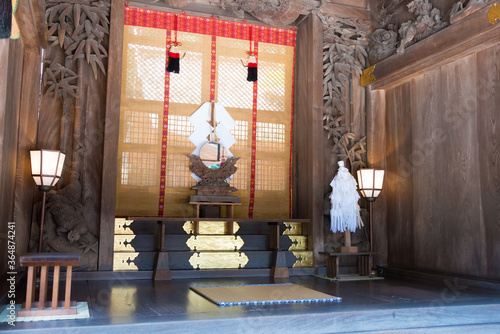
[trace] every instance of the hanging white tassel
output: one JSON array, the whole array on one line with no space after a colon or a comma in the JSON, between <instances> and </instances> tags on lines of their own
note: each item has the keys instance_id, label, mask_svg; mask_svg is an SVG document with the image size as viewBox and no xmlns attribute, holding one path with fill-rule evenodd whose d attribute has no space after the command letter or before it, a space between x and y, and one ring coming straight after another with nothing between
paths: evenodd
<instances>
[{"instance_id":1,"label":"hanging white tassel","mask_svg":"<svg viewBox=\"0 0 500 334\"><path fill-rule=\"evenodd\" d=\"M357 182L344 165L343 161L338 161L339 169L336 175L330 184L332 188L332 192L330 196L331 202L331 209L330 213L331 217L331 232L343 232L347 229L354 233L359 223L359 212L358 201L360 197L357 191Z\"/></svg>"}]
</instances>

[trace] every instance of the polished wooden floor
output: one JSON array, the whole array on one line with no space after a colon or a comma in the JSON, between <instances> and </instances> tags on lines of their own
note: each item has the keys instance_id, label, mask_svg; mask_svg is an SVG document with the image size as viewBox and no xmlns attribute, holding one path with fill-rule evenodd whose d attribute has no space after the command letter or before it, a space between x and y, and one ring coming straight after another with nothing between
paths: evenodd
<instances>
[{"instance_id":1,"label":"polished wooden floor","mask_svg":"<svg viewBox=\"0 0 500 334\"><path fill-rule=\"evenodd\" d=\"M166 281L128 280L74 281L73 297L79 301L88 301L91 319L77 320L44 321L28 323L16 323L15 329L5 324L0 324L0 331L50 333L262 333L346 333L351 332L388 333L500 333L500 293L499 289L477 288L458 284L450 278L438 283L420 280L388 278L384 280L366 281L336 282L310 276L290 277L290 282L344 298L341 303L294 304L259 306L249 306L219 307L189 289L190 285L243 284L274 283L268 277L212 279L190 279Z\"/></svg>"}]
</instances>

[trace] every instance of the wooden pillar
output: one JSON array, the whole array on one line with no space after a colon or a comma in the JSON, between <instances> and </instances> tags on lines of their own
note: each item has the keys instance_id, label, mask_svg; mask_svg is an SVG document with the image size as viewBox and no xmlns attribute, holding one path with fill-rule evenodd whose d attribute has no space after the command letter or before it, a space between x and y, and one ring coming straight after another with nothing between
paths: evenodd
<instances>
[{"instance_id":1,"label":"wooden pillar","mask_svg":"<svg viewBox=\"0 0 500 334\"><path fill-rule=\"evenodd\" d=\"M121 0L111 0L110 23L110 34L107 82L106 111L104 137L104 155L102 179L102 187L99 248L99 261L98 266L99 270L113 270L113 254L114 224L116 204L117 153L118 143L121 89L122 67L123 40L124 18L124 6L125 2Z\"/></svg>"},{"instance_id":2,"label":"wooden pillar","mask_svg":"<svg viewBox=\"0 0 500 334\"><path fill-rule=\"evenodd\" d=\"M386 117L385 90L371 90L366 93L367 99L367 155L368 167L378 168L386 170L386 124ZM383 265L387 264L388 245L387 244L387 203L385 194L388 190L383 190L380 195L371 207L373 207L373 222L369 222L372 229L373 243L372 250L377 253L376 258L376 264ZM384 180L384 187L388 186L386 180Z\"/></svg>"},{"instance_id":3,"label":"wooden pillar","mask_svg":"<svg viewBox=\"0 0 500 334\"><path fill-rule=\"evenodd\" d=\"M23 56L22 58L23 48L21 42L7 39L1 39L0 44L0 151L0 235L6 236L0 239L0 248L5 252L7 249L8 237L7 239L8 227L8 222L13 221L14 196L16 177L16 161L18 136L19 110ZM0 261L0 280L4 278L7 271L7 259ZM16 241L29 240L29 235L20 235L16 233ZM0 294L6 294L8 289L7 285L3 284L0 287Z\"/></svg>"},{"instance_id":4,"label":"wooden pillar","mask_svg":"<svg viewBox=\"0 0 500 334\"><path fill-rule=\"evenodd\" d=\"M24 54L24 64L22 74L22 89L20 102L19 135L17 146L17 157L15 191L14 214L14 220L16 223L16 233L27 237L20 238L16 241L18 249L21 254L28 252L29 237L31 229L34 193L38 191L33 181L31 173L30 150L36 149L37 135L37 121L38 113L40 78L41 54L29 52Z\"/></svg>"},{"instance_id":5,"label":"wooden pillar","mask_svg":"<svg viewBox=\"0 0 500 334\"><path fill-rule=\"evenodd\" d=\"M294 137L296 169L296 183L295 200L298 218L309 218L312 224L308 224L308 249L313 250L314 264L315 268L323 264L319 254L324 248L323 215L323 167L324 163L323 150L323 73L322 64L323 26L318 16L311 14L298 28L296 54L294 122Z\"/></svg>"}]
</instances>

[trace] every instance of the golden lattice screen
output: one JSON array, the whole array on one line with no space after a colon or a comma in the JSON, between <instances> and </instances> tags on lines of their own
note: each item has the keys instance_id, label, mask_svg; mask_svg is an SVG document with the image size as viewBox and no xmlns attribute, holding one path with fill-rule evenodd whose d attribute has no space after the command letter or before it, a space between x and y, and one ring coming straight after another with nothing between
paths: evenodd
<instances>
[{"instance_id":1,"label":"golden lattice screen","mask_svg":"<svg viewBox=\"0 0 500 334\"><path fill-rule=\"evenodd\" d=\"M246 60L250 44L248 40L223 36L224 21L181 16L172 19L175 14L168 13L154 14L165 20L155 25L145 16L150 15L135 9L126 19L124 30L122 87L119 139L116 216L173 216L188 217L192 215L192 207L187 204L189 195L195 194L190 188L197 183L191 176L188 157L196 147L187 139L194 129L187 119L204 103L213 98L224 106L237 124L231 131L237 142L230 148L233 155L240 158L237 164L238 170L229 183L240 190L232 194L241 198L242 205L235 208L235 217L276 218L289 218L291 210L291 150L293 63L294 45L283 45L256 41L253 46L258 53L258 70L259 79L256 85L246 80L247 70L240 60ZM173 41L175 32L178 41L182 42L181 53L186 55L180 60L180 74L166 73L167 47ZM244 25L250 36L257 37L267 32L260 27ZM210 30L218 33L207 34L192 28L194 19L196 24L211 24ZM178 28L181 21L186 20L186 32Z\"/></svg>"}]
</instances>

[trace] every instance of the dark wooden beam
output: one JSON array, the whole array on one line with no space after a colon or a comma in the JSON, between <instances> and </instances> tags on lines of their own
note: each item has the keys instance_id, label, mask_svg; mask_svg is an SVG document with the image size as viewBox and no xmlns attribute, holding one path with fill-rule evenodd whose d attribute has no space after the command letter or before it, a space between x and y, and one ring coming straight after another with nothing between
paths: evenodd
<instances>
[{"instance_id":1,"label":"dark wooden beam","mask_svg":"<svg viewBox=\"0 0 500 334\"><path fill-rule=\"evenodd\" d=\"M329 2L333 4L340 5L345 5L353 7L362 8L366 9L368 4L367 4L369 0L330 0Z\"/></svg>"},{"instance_id":2,"label":"dark wooden beam","mask_svg":"<svg viewBox=\"0 0 500 334\"><path fill-rule=\"evenodd\" d=\"M342 5L331 3L327 3L321 10L321 14L329 16L336 16L352 18L360 18L366 20L370 20L370 12L365 8L356 7L352 6Z\"/></svg>"},{"instance_id":3,"label":"dark wooden beam","mask_svg":"<svg viewBox=\"0 0 500 334\"><path fill-rule=\"evenodd\" d=\"M368 167L377 168L386 170L386 106L385 91L381 90L377 91L368 91L366 101L367 149L367 159ZM375 263L379 265L387 264L388 249L387 242L387 200L386 196L387 190L384 190L379 196L373 206L373 221L369 223L373 231L373 249L376 253L375 258ZM384 186L387 187L387 175Z\"/></svg>"},{"instance_id":4,"label":"dark wooden beam","mask_svg":"<svg viewBox=\"0 0 500 334\"><path fill-rule=\"evenodd\" d=\"M486 17L490 6L487 6L462 20L411 46L407 48L403 55L394 54L390 57L383 60L375 65L373 76L377 79L371 83L371 89L383 89L390 88L432 69L479 51L500 42L500 24L491 24Z\"/></svg>"},{"instance_id":5,"label":"dark wooden beam","mask_svg":"<svg viewBox=\"0 0 500 334\"><path fill-rule=\"evenodd\" d=\"M322 81L323 75L322 64L323 26L318 16L310 15L304 23L299 26L297 37L296 90L294 112L296 160L297 176L297 214L299 218L309 218L312 222L308 227L308 235L309 249L314 251L314 267L321 265L323 260L319 253L324 250L323 183L323 168L324 164L323 147L323 85Z\"/></svg>"},{"instance_id":6,"label":"dark wooden beam","mask_svg":"<svg viewBox=\"0 0 500 334\"><path fill-rule=\"evenodd\" d=\"M47 29L45 15L45 0L19 0L15 16L21 33L21 37L25 52L34 52L39 53L41 48L47 48Z\"/></svg>"},{"instance_id":7,"label":"dark wooden beam","mask_svg":"<svg viewBox=\"0 0 500 334\"><path fill-rule=\"evenodd\" d=\"M0 154L0 248L6 256L9 242L8 236L13 234L10 228L15 228L16 234L16 244L23 239L29 240L29 235L22 235L18 233L16 224L13 218L14 197L16 173L16 162L19 118L19 109L21 86L21 76L23 64L23 49L21 41L6 39L0 39L0 46ZM12 270L8 270L8 260L7 259L0 261L0 280L5 281L7 272ZM6 295L9 288L9 284L0 284L0 299ZM19 256L20 249L16 247L16 252Z\"/></svg>"},{"instance_id":8,"label":"dark wooden beam","mask_svg":"<svg viewBox=\"0 0 500 334\"><path fill-rule=\"evenodd\" d=\"M104 155L102 179L102 185L99 248L99 261L98 266L99 270L113 270L113 254L114 226L116 202L117 156L118 148L119 123L121 91L122 65L124 21L124 1L120 0L112 0L111 4L109 53L107 83L106 111L104 137Z\"/></svg>"},{"instance_id":9,"label":"dark wooden beam","mask_svg":"<svg viewBox=\"0 0 500 334\"><path fill-rule=\"evenodd\" d=\"M17 146L17 159L15 188L14 219L16 223L16 233L24 237L17 239L17 244L20 254L28 253L29 249L29 243L31 228L33 205L33 195L36 190L36 186L31 175L30 150L36 149L37 135L37 124L36 120L38 116L39 102L40 77L41 55L37 53L25 53L24 58L22 76L22 87L20 103L19 136Z\"/></svg>"}]
</instances>

